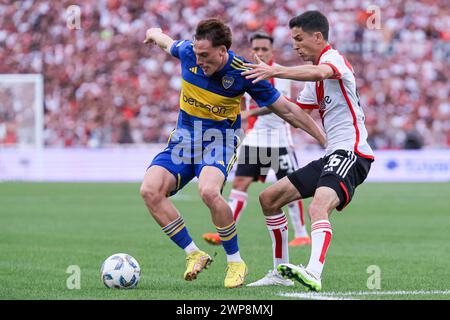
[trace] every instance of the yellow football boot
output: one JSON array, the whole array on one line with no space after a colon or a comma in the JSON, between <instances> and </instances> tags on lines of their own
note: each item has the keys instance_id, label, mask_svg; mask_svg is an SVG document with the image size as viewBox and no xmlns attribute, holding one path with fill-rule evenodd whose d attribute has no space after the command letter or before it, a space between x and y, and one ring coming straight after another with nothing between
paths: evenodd
<instances>
[{"instance_id":1,"label":"yellow football boot","mask_svg":"<svg viewBox=\"0 0 450 320\"><path fill-rule=\"evenodd\" d=\"M228 288L236 288L242 286L248 273L248 269L244 261L240 262L228 262L228 266L226 270L226 276L224 282L225 287Z\"/></svg>"},{"instance_id":2,"label":"yellow football boot","mask_svg":"<svg viewBox=\"0 0 450 320\"><path fill-rule=\"evenodd\" d=\"M184 274L184 280L191 281L197 278L197 276L202 270L207 268L212 261L212 258L206 253L202 251L195 251L187 255L186 260L186 270Z\"/></svg>"}]
</instances>

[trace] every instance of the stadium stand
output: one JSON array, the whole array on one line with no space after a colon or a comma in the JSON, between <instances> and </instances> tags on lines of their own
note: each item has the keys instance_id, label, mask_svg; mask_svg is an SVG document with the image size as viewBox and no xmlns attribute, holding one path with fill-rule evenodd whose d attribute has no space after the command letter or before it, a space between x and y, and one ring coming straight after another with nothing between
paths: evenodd
<instances>
[{"instance_id":1,"label":"stadium stand","mask_svg":"<svg viewBox=\"0 0 450 320\"><path fill-rule=\"evenodd\" d=\"M284 0L249 1L195 0L185 1L163 0L119 0L77 1L82 13L80 30L67 28L65 13L70 1L1 1L0 10L0 73L43 73L45 82L45 146L97 147L115 144L165 142L176 122L181 81L179 74L180 68L176 59L167 59L164 52L142 44L147 28L159 26L174 38L190 38L198 21L207 17L219 16L232 27L234 38L232 49L251 60L247 38L250 32L261 29L274 35L277 60L280 64L291 65L302 63L291 48L288 25L289 18L306 10L317 9L325 13L333 26L330 41L333 47L344 52L356 71L361 103L364 107L371 145L376 149L431 148L447 148L450 144L450 64L450 10L445 0L397 1L373 1L381 10L381 29L367 29L367 22L371 14L366 12L369 2L337 0L322 2L307 0L288 1ZM6 90L0 91L0 144L17 144L17 111ZM314 148L315 142L299 132L295 138L301 148Z\"/></svg>"}]
</instances>

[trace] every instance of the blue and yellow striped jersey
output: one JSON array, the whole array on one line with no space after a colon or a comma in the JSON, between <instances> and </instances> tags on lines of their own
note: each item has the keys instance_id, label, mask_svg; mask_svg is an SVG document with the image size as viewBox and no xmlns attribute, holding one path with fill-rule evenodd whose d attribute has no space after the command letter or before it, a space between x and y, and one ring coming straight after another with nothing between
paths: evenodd
<instances>
[{"instance_id":1,"label":"blue and yellow striped jersey","mask_svg":"<svg viewBox=\"0 0 450 320\"><path fill-rule=\"evenodd\" d=\"M261 81L255 84L240 75L245 69L242 64L247 61L230 50L228 51L229 59L225 67L209 77L204 74L201 68L197 66L192 41L184 40L179 40L174 43L171 49L171 54L181 61L182 73L182 86L179 103L181 111L181 115L187 114L182 121L184 123L188 122L192 119L201 119L207 127L218 127L223 129L232 127L236 129L236 125L240 126L240 99L245 92L248 92L258 105L262 107L271 105L279 98L280 94L268 81Z\"/></svg>"}]
</instances>

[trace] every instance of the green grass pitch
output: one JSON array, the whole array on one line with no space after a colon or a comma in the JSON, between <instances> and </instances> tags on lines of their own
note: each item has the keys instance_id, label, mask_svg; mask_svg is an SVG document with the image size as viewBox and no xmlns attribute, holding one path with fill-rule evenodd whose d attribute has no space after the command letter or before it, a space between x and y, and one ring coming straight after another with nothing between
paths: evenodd
<instances>
[{"instance_id":1,"label":"green grass pitch","mask_svg":"<svg viewBox=\"0 0 450 320\"><path fill-rule=\"evenodd\" d=\"M222 247L212 247L203 242L201 233L214 231L209 212L199 199L196 184L190 184L172 199L182 214L191 235L199 247L211 254L217 253L215 260L209 269L200 274L197 280L190 282L183 281L185 253L168 239L148 213L139 195L139 184L25 183L0 183L0 299L247 299L291 299L279 293L308 293L299 283L293 288L270 287L229 289L223 287L226 264L226 258ZM328 254L322 281L324 295L350 297L349 292L364 292L352 298L361 299L450 299L450 184L366 184L358 188L354 200L344 212L332 214L333 237ZM260 279L272 266L271 243L258 202L258 194L265 187L262 183L250 187L249 203L238 225L239 244L242 256L249 266L249 274L246 283ZM105 289L100 279L100 266L106 257L119 252L129 253L137 259L142 269L141 281L134 290ZM67 290L66 281L70 275L66 271L69 265L79 265L81 272L81 289ZM368 277L367 267L377 265L381 271L381 288L377 293L367 288ZM309 247L290 248L291 263L308 264ZM229 196L228 184L223 195Z\"/></svg>"}]
</instances>

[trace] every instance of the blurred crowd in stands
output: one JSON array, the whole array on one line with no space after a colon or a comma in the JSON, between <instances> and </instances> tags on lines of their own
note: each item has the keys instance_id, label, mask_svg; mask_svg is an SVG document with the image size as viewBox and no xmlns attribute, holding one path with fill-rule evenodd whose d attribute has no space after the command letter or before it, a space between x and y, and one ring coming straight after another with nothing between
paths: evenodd
<instances>
[{"instance_id":1,"label":"blurred crowd in stands","mask_svg":"<svg viewBox=\"0 0 450 320\"><path fill-rule=\"evenodd\" d=\"M322 1L310 0L147 0L48 1L44 0L0 1L0 73L43 73L45 86L44 95L44 141L46 146L71 147L85 146L97 147L120 143L165 143L177 119L179 92L181 83L179 62L159 49L142 44L148 27L160 27L175 39L192 39L196 24L204 18L219 17L229 25L233 32L232 50L252 61L247 37L254 31L263 30L273 35L277 63L287 65L304 64L292 48L288 23L290 18L307 10L319 10L326 14L330 23L330 44L345 55L355 69L371 145L377 149L447 148L450 144L450 9L447 0L422 0L418 1L388 0L373 1L339 0ZM23 106L14 102L9 91L0 86L0 144L15 144L18 139L16 133L19 127ZM67 8L75 3L81 9L80 28L69 28ZM316 142L302 133L296 133L296 144L302 148L313 148ZM293 90L295 98L304 84L296 83Z\"/></svg>"}]
</instances>

